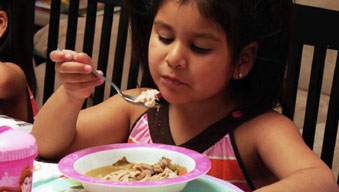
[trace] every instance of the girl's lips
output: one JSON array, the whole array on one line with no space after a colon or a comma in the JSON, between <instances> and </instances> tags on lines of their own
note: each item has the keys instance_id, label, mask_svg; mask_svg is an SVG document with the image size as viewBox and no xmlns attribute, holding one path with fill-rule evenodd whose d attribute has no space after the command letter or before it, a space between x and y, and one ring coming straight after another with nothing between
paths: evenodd
<instances>
[{"instance_id":1,"label":"girl's lips","mask_svg":"<svg viewBox=\"0 0 339 192\"><path fill-rule=\"evenodd\" d=\"M185 83L180 81L181 80L176 80L178 79L174 78L167 76L162 76L162 77L164 80L166 84L174 86L186 85Z\"/></svg>"}]
</instances>

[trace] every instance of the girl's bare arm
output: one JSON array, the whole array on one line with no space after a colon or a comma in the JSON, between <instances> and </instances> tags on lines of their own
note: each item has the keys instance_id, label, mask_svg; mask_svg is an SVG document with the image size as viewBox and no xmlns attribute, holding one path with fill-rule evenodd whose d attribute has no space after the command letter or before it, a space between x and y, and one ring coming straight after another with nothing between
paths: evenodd
<instances>
[{"instance_id":1,"label":"girl's bare arm","mask_svg":"<svg viewBox=\"0 0 339 192\"><path fill-rule=\"evenodd\" d=\"M136 107L123 100L117 95L95 106L82 110L81 109L83 101L75 100L67 95L63 87L60 87L54 95L44 105L36 118L32 132L37 139L38 145L39 155L48 158L57 158L77 150L93 146L115 143L127 141L130 126L131 116L135 112L141 114L145 109L141 107Z\"/></svg>"},{"instance_id":2,"label":"girl's bare arm","mask_svg":"<svg viewBox=\"0 0 339 192\"><path fill-rule=\"evenodd\" d=\"M79 149L96 145L120 142L126 141L129 127L130 118L134 112L140 109L134 110L133 106L124 101L119 96L114 96L103 103L87 109L81 110L84 101L91 93L94 87L103 83L102 80L91 73L94 66L90 58L85 54L73 52L65 49L65 51L55 51L51 53L51 59L56 62L56 71L62 85L49 99L43 106L38 115L34 123L32 134L36 137L38 145L39 155L48 158L56 158ZM141 112L145 109L141 108Z\"/></svg>"},{"instance_id":3,"label":"girl's bare arm","mask_svg":"<svg viewBox=\"0 0 339 192\"><path fill-rule=\"evenodd\" d=\"M299 131L291 121L283 116L272 113L265 117L266 119L262 118L258 120L266 123L261 125L260 135L256 143L257 149L260 156L265 164L280 181L261 188L255 191L262 192L287 191L291 192L310 191L338 192L339 190L332 172L322 160L307 147L302 138ZM268 122L267 119L271 119Z\"/></svg>"},{"instance_id":4,"label":"girl's bare arm","mask_svg":"<svg viewBox=\"0 0 339 192\"><path fill-rule=\"evenodd\" d=\"M32 133L35 137L37 141L39 155L48 158L57 158L67 149L74 139L76 130L75 130L77 119L83 103L84 99L79 100L69 96L66 92L65 88L62 85L49 99L43 106L39 112L37 116L33 126Z\"/></svg>"}]
</instances>

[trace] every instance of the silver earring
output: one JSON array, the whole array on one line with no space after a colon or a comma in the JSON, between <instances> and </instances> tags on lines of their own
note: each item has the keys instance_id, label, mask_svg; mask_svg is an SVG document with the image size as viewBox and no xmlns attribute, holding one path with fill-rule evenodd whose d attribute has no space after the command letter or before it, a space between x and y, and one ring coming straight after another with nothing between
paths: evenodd
<instances>
[{"instance_id":1,"label":"silver earring","mask_svg":"<svg viewBox=\"0 0 339 192\"><path fill-rule=\"evenodd\" d=\"M238 73L239 80L240 79L244 76L243 75L242 73Z\"/></svg>"}]
</instances>

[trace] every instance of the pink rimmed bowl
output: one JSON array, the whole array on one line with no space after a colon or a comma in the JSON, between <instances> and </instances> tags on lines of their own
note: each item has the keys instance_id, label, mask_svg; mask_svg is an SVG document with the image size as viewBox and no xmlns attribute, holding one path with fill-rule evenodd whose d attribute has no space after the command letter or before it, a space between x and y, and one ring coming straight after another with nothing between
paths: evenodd
<instances>
[{"instance_id":1,"label":"pink rimmed bowl","mask_svg":"<svg viewBox=\"0 0 339 192\"><path fill-rule=\"evenodd\" d=\"M209 170L211 166L210 160L198 152L181 147L161 144L135 144L128 143L124 144L114 144L95 147L81 150L68 155L62 158L58 165L61 172L66 176L82 183L86 191L91 192L173 192L179 192L183 190L188 182L206 174ZM152 164L157 163L163 156L172 160L172 163L177 164L186 168L188 173L184 175L175 178L158 181L140 182L116 182L93 178L85 175L84 174L91 170L101 167L110 165L123 157L124 155L128 161L135 163L143 163Z\"/></svg>"}]
</instances>

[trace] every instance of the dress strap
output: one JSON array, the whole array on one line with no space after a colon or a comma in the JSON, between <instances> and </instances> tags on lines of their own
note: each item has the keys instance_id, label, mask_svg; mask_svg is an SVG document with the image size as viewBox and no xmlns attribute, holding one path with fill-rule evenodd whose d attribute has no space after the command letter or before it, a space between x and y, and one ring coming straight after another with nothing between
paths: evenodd
<instances>
[{"instance_id":1,"label":"dress strap","mask_svg":"<svg viewBox=\"0 0 339 192\"><path fill-rule=\"evenodd\" d=\"M234 110L227 115L223 118L211 125L203 131L196 136L182 144L180 146L188 148L197 151L201 153L208 149L224 137L228 133L234 130L246 120L242 114L242 112L238 110ZM169 104L166 102L162 102L159 110L155 109L150 109L147 111L150 134L153 142L156 143L160 143L172 145L176 145L174 140L170 129L169 120Z\"/></svg>"}]
</instances>

